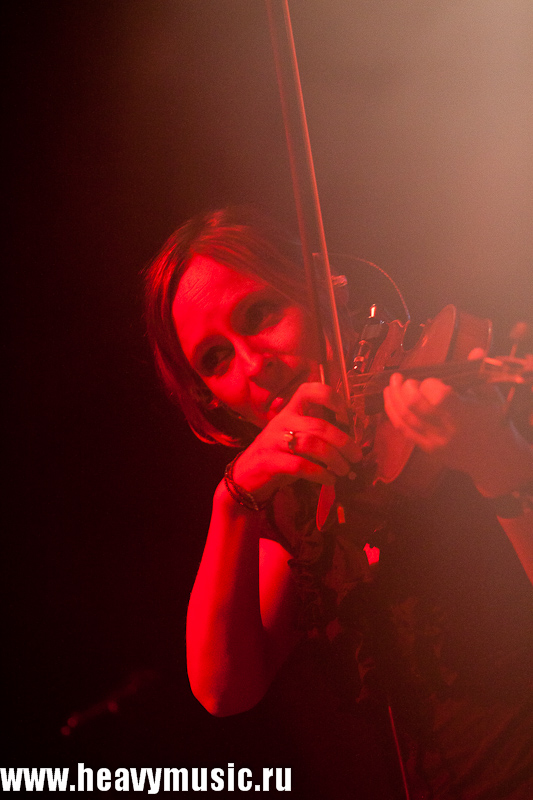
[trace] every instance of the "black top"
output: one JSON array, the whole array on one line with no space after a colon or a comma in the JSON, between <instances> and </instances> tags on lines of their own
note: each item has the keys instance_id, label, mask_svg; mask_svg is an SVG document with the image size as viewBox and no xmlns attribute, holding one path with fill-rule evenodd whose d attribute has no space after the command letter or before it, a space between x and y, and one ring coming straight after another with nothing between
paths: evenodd
<instances>
[{"instance_id":1,"label":"black top","mask_svg":"<svg viewBox=\"0 0 533 800\"><path fill-rule=\"evenodd\" d=\"M390 720L391 709L412 800L435 798L466 800L498 798L517 800L533 797L532 760L533 722L531 667L533 660L533 592L511 545L486 503L463 475L448 473L429 498L392 498L386 507L368 509L352 491L345 500L347 524L334 523L320 533L313 521L316 493L314 487L302 481L278 498L271 516L273 535L293 556L291 565L301 598L301 623L308 635L283 669L268 696L279 704L292 737L306 754L316 798L404 798L400 768ZM380 549L379 565L371 570L362 549L366 542Z\"/></svg>"}]
</instances>

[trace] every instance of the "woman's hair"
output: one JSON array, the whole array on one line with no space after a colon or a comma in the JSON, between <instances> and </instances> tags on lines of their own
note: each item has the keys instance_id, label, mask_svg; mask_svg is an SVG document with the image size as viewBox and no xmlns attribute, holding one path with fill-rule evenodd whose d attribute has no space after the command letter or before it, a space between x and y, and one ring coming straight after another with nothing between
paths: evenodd
<instances>
[{"instance_id":1,"label":"woman's hair","mask_svg":"<svg viewBox=\"0 0 533 800\"><path fill-rule=\"evenodd\" d=\"M203 441L234 446L247 446L257 433L257 428L237 417L230 409L219 403L186 359L177 336L172 315L172 306L179 281L194 257L198 255L210 258L223 265L271 285L297 304L308 308L305 274L299 243L286 235L273 223L253 209L244 207L232 207L196 216L179 228L167 241L146 272L146 316L148 333L154 352L157 366L168 393L181 407L193 432Z\"/></svg>"}]
</instances>

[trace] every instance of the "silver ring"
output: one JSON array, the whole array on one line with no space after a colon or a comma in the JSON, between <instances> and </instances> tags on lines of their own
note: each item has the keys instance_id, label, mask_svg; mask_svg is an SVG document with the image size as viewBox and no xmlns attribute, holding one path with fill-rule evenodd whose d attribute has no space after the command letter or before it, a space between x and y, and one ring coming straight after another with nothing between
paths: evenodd
<instances>
[{"instance_id":1,"label":"silver ring","mask_svg":"<svg viewBox=\"0 0 533 800\"><path fill-rule=\"evenodd\" d=\"M296 432L289 430L284 434L284 438L287 442L287 446L289 450L294 455L296 452L297 436Z\"/></svg>"}]
</instances>

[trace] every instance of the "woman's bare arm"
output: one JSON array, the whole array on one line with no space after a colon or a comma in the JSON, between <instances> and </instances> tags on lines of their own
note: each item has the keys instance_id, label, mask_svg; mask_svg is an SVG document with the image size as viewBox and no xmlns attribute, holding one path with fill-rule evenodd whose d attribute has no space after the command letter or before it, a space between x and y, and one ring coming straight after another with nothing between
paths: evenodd
<instances>
[{"instance_id":1,"label":"woman's bare arm","mask_svg":"<svg viewBox=\"0 0 533 800\"><path fill-rule=\"evenodd\" d=\"M239 506L230 496L222 482L215 493L212 518L204 552L190 599L187 621L187 649L189 677L193 693L210 713L220 716L238 713L250 709L262 698L277 670L296 640L293 623L294 591L287 562L290 556L279 544L260 538L261 529L265 522L257 517L264 515Z\"/></svg>"},{"instance_id":2,"label":"woman's bare arm","mask_svg":"<svg viewBox=\"0 0 533 800\"><path fill-rule=\"evenodd\" d=\"M276 672L297 639L294 626L296 594L287 562L290 556L280 545L267 539L265 514L241 506L231 495L222 481L215 493L212 517L205 549L190 600L187 624L187 644L189 677L194 694L212 714L228 715L249 709L262 698ZM272 496L274 492L301 478L320 483L333 483L338 475L347 475L351 463L361 458L360 446L329 422L308 415L309 408L320 405L342 413L342 403L331 388L310 382L300 386L288 404L258 435L254 441L238 458L233 472L236 483L260 502ZM287 444L288 431L296 431L296 447L292 449Z\"/></svg>"}]
</instances>

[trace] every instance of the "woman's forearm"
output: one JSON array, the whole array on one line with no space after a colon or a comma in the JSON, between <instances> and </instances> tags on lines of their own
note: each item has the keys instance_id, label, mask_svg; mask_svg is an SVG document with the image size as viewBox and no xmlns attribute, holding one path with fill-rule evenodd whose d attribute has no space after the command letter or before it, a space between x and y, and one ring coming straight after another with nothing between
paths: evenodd
<instances>
[{"instance_id":1,"label":"woman's forearm","mask_svg":"<svg viewBox=\"0 0 533 800\"><path fill-rule=\"evenodd\" d=\"M190 599L187 621L187 657L190 682L194 695L211 713L222 716L248 710L262 698L273 676L274 669L270 651L269 634L263 625L261 614L259 580L259 544L264 514L244 509L232 499L222 482L215 493L211 522L204 552Z\"/></svg>"}]
</instances>

